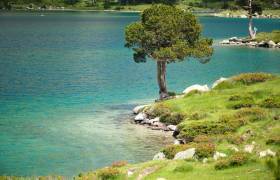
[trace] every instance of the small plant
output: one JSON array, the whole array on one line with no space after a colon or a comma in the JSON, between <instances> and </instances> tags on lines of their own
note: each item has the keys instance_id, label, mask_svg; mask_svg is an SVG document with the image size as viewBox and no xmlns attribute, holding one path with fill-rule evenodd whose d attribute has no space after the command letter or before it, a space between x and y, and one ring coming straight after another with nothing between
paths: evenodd
<instances>
[{"instance_id":1,"label":"small plant","mask_svg":"<svg viewBox=\"0 0 280 180\"><path fill-rule=\"evenodd\" d=\"M185 145L170 145L164 148L162 151L165 155L167 159L173 159L176 154L181 151L183 151L192 147L192 146L188 144L183 144Z\"/></svg>"},{"instance_id":2,"label":"small plant","mask_svg":"<svg viewBox=\"0 0 280 180\"><path fill-rule=\"evenodd\" d=\"M200 143L196 145L196 156L201 159L201 158L212 157L214 155L215 149L215 145L212 143Z\"/></svg>"},{"instance_id":3,"label":"small plant","mask_svg":"<svg viewBox=\"0 0 280 180\"><path fill-rule=\"evenodd\" d=\"M278 154L276 158L269 158L266 162L266 164L269 170L271 170L274 176L275 180L280 180L280 157Z\"/></svg>"},{"instance_id":4,"label":"small plant","mask_svg":"<svg viewBox=\"0 0 280 180\"><path fill-rule=\"evenodd\" d=\"M278 136L273 136L269 137L266 141L266 144L280 145L280 137Z\"/></svg>"},{"instance_id":5,"label":"small plant","mask_svg":"<svg viewBox=\"0 0 280 180\"><path fill-rule=\"evenodd\" d=\"M168 95L171 96L176 96L176 92L168 92Z\"/></svg>"},{"instance_id":6,"label":"small plant","mask_svg":"<svg viewBox=\"0 0 280 180\"><path fill-rule=\"evenodd\" d=\"M215 167L216 170L220 170L228 168L230 166L230 162L226 159L222 159L220 160L216 163L214 167Z\"/></svg>"},{"instance_id":7,"label":"small plant","mask_svg":"<svg viewBox=\"0 0 280 180\"><path fill-rule=\"evenodd\" d=\"M239 95L231 95L228 100L231 101L238 101L242 99L243 98Z\"/></svg>"},{"instance_id":8,"label":"small plant","mask_svg":"<svg viewBox=\"0 0 280 180\"><path fill-rule=\"evenodd\" d=\"M243 140L241 136L239 135L231 134L229 134L225 136L225 138L229 143L239 145L243 143Z\"/></svg>"},{"instance_id":9,"label":"small plant","mask_svg":"<svg viewBox=\"0 0 280 180\"><path fill-rule=\"evenodd\" d=\"M203 143L204 141L204 143L213 141L210 139L212 138L210 138L206 135L200 135L196 136L193 140L194 142L199 143Z\"/></svg>"},{"instance_id":10,"label":"small plant","mask_svg":"<svg viewBox=\"0 0 280 180\"><path fill-rule=\"evenodd\" d=\"M193 170L193 166L192 166L188 164L185 164L178 166L172 171L182 173L189 172Z\"/></svg>"},{"instance_id":11,"label":"small plant","mask_svg":"<svg viewBox=\"0 0 280 180\"><path fill-rule=\"evenodd\" d=\"M236 82L239 82L245 85L249 85L261 82L265 82L265 81L273 79L275 76L271 75L273 74L263 73L246 73L242 74L232 77L232 80Z\"/></svg>"},{"instance_id":12,"label":"small plant","mask_svg":"<svg viewBox=\"0 0 280 180\"><path fill-rule=\"evenodd\" d=\"M261 108L255 107L253 108L243 108L236 112L234 116L237 118L246 118L248 121L253 122L260 120L262 120L266 118L267 116L267 114L265 110Z\"/></svg>"},{"instance_id":13,"label":"small plant","mask_svg":"<svg viewBox=\"0 0 280 180\"><path fill-rule=\"evenodd\" d=\"M120 167L124 166L128 164L127 161L117 161L112 163L112 167Z\"/></svg>"},{"instance_id":14,"label":"small plant","mask_svg":"<svg viewBox=\"0 0 280 180\"><path fill-rule=\"evenodd\" d=\"M166 124L169 124L176 125L183 121L185 117L185 115L181 113L175 112L173 113L166 113L160 116L160 122L162 122Z\"/></svg>"},{"instance_id":15,"label":"small plant","mask_svg":"<svg viewBox=\"0 0 280 180\"><path fill-rule=\"evenodd\" d=\"M118 169L111 167L107 167L109 168L104 168L98 171L97 173L98 177L102 180L114 179L118 177L120 175L120 171Z\"/></svg>"}]
</instances>

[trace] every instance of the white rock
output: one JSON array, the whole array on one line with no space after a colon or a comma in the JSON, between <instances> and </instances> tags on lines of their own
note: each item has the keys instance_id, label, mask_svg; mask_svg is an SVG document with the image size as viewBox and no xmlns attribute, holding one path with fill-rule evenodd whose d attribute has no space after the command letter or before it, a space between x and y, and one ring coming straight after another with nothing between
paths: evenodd
<instances>
[{"instance_id":1,"label":"white rock","mask_svg":"<svg viewBox=\"0 0 280 180\"><path fill-rule=\"evenodd\" d=\"M153 160L161 160L165 159L165 154L161 152L157 153L153 158Z\"/></svg>"},{"instance_id":2,"label":"white rock","mask_svg":"<svg viewBox=\"0 0 280 180\"><path fill-rule=\"evenodd\" d=\"M253 41L250 42L246 44L249 46L257 46L259 44L257 42Z\"/></svg>"},{"instance_id":3,"label":"white rock","mask_svg":"<svg viewBox=\"0 0 280 180\"><path fill-rule=\"evenodd\" d=\"M196 90L200 92L206 92L210 90L208 86L206 85L202 85L204 86L196 84L194 85L193 85L187 88L182 92L185 94L187 94L194 90Z\"/></svg>"},{"instance_id":4,"label":"white rock","mask_svg":"<svg viewBox=\"0 0 280 180\"><path fill-rule=\"evenodd\" d=\"M206 158L204 158L202 162L205 164L206 162L207 164L208 159Z\"/></svg>"},{"instance_id":5,"label":"white rock","mask_svg":"<svg viewBox=\"0 0 280 180\"><path fill-rule=\"evenodd\" d=\"M175 131L177 127L176 125L168 125L167 128L172 131Z\"/></svg>"},{"instance_id":6,"label":"white rock","mask_svg":"<svg viewBox=\"0 0 280 180\"><path fill-rule=\"evenodd\" d=\"M239 39L236 37L233 37L229 38L229 41L237 41Z\"/></svg>"},{"instance_id":7,"label":"white rock","mask_svg":"<svg viewBox=\"0 0 280 180\"><path fill-rule=\"evenodd\" d=\"M276 46L275 42L274 42L271 40L267 42L269 47L270 48L274 48Z\"/></svg>"},{"instance_id":8,"label":"white rock","mask_svg":"<svg viewBox=\"0 0 280 180\"><path fill-rule=\"evenodd\" d=\"M243 14L243 15L238 16L241 18L247 18L247 16Z\"/></svg>"},{"instance_id":9,"label":"white rock","mask_svg":"<svg viewBox=\"0 0 280 180\"><path fill-rule=\"evenodd\" d=\"M229 44L230 43L229 40L224 40L219 43L221 44Z\"/></svg>"},{"instance_id":10,"label":"white rock","mask_svg":"<svg viewBox=\"0 0 280 180\"><path fill-rule=\"evenodd\" d=\"M219 160L217 159L222 158L228 156L224 153L223 153L216 151L213 157L214 160Z\"/></svg>"},{"instance_id":11,"label":"white rock","mask_svg":"<svg viewBox=\"0 0 280 180\"><path fill-rule=\"evenodd\" d=\"M147 117L148 116L144 113L142 112L137 115L136 116L134 119L136 121L142 121L146 119Z\"/></svg>"},{"instance_id":12,"label":"white rock","mask_svg":"<svg viewBox=\"0 0 280 180\"><path fill-rule=\"evenodd\" d=\"M217 85L229 79L227 78L221 77L221 78L217 80L213 83L212 88L216 87Z\"/></svg>"},{"instance_id":13,"label":"white rock","mask_svg":"<svg viewBox=\"0 0 280 180\"><path fill-rule=\"evenodd\" d=\"M252 153L254 149L254 145L252 144L250 145L245 145L244 150L245 152Z\"/></svg>"},{"instance_id":14,"label":"white rock","mask_svg":"<svg viewBox=\"0 0 280 180\"><path fill-rule=\"evenodd\" d=\"M157 118L151 119L149 120L149 124L153 124L160 121L160 118L159 117L155 117Z\"/></svg>"},{"instance_id":15,"label":"white rock","mask_svg":"<svg viewBox=\"0 0 280 180\"><path fill-rule=\"evenodd\" d=\"M133 171L128 170L127 173L128 177L132 176L134 173Z\"/></svg>"},{"instance_id":16,"label":"white rock","mask_svg":"<svg viewBox=\"0 0 280 180\"><path fill-rule=\"evenodd\" d=\"M253 140L251 144L255 145L257 143L254 141Z\"/></svg>"},{"instance_id":17,"label":"white rock","mask_svg":"<svg viewBox=\"0 0 280 180\"><path fill-rule=\"evenodd\" d=\"M174 160L181 159L189 159L193 158L193 157L195 153L195 148L192 148L188 149L184 151L179 152L175 155Z\"/></svg>"},{"instance_id":18,"label":"white rock","mask_svg":"<svg viewBox=\"0 0 280 180\"><path fill-rule=\"evenodd\" d=\"M164 178L160 178L162 177L155 179L157 180L167 180Z\"/></svg>"},{"instance_id":19,"label":"white rock","mask_svg":"<svg viewBox=\"0 0 280 180\"><path fill-rule=\"evenodd\" d=\"M260 158L268 156L274 156L277 154L269 149L268 149L264 151L261 151L259 154Z\"/></svg>"},{"instance_id":20,"label":"white rock","mask_svg":"<svg viewBox=\"0 0 280 180\"><path fill-rule=\"evenodd\" d=\"M231 149L235 151L235 152L239 152L239 149L237 147L233 146L231 146Z\"/></svg>"},{"instance_id":21,"label":"white rock","mask_svg":"<svg viewBox=\"0 0 280 180\"><path fill-rule=\"evenodd\" d=\"M176 139L174 141L174 145L179 145L180 143L180 141Z\"/></svg>"},{"instance_id":22,"label":"white rock","mask_svg":"<svg viewBox=\"0 0 280 180\"><path fill-rule=\"evenodd\" d=\"M133 110L133 113L136 114L140 113L141 112L142 112L145 107L150 106L148 105L138 105L140 106L136 106Z\"/></svg>"}]
</instances>

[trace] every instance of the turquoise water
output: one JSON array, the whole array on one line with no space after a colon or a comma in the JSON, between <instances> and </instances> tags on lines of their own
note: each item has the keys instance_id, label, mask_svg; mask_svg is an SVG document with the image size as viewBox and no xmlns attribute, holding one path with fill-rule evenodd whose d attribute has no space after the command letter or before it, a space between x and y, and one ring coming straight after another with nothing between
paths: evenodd
<instances>
[{"instance_id":1,"label":"turquoise water","mask_svg":"<svg viewBox=\"0 0 280 180\"><path fill-rule=\"evenodd\" d=\"M116 160L126 160L130 162L139 162L151 159L156 152L166 143L171 142L169 138L164 134L133 125L129 121L130 109L137 104L150 101L157 98L157 93L155 65L153 61L143 64L133 63L131 51L123 47L124 41L123 29L127 24L138 19L139 14L127 13L70 12L61 13L47 12L42 17L40 13L0 13L0 162L0 175L37 175L58 174L70 176L99 167L107 165ZM280 73L280 50L252 49L236 47L220 47L215 44L215 52L211 61L203 65L194 60L168 65L168 89L179 92L193 83L205 83L210 84L216 79L222 76L228 76L243 72L261 71L275 73ZM204 27L204 34L213 38L216 42L220 39L233 36L247 36L247 19L231 19L207 17L201 17L200 20ZM270 31L274 29L280 29L280 20L272 19L259 19L254 21L259 31Z\"/></svg>"}]
</instances>

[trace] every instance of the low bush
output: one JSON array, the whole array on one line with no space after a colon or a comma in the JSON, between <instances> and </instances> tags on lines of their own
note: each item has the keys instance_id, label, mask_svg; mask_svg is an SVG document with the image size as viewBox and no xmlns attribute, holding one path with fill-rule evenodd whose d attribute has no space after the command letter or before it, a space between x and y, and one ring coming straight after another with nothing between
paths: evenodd
<instances>
[{"instance_id":1,"label":"low bush","mask_svg":"<svg viewBox=\"0 0 280 180\"><path fill-rule=\"evenodd\" d=\"M222 159L218 161L215 165L215 169L218 170L229 168L229 167L240 166L246 163L249 159L249 154L242 152L237 152L235 153L231 156L225 159Z\"/></svg>"},{"instance_id":2,"label":"low bush","mask_svg":"<svg viewBox=\"0 0 280 180\"><path fill-rule=\"evenodd\" d=\"M168 92L168 95L171 96L176 96L176 92Z\"/></svg>"},{"instance_id":3,"label":"low bush","mask_svg":"<svg viewBox=\"0 0 280 180\"><path fill-rule=\"evenodd\" d=\"M195 137L194 136L193 142L200 143L202 143L205 142L203 143L207 142L211 142L212 141L211 138L207 137L209 136L203 135L199 135Z\"/></svg>"},{"instance_id":4,"label":"low bush","mask_svg":"<svg viewBox=\"0 0 280 180\"><path fill-rule=\"evenodd\" d=\"M264 109L256 107L252 108L243 108L236 112L234 116L237 118L246 118L248 121L253 122L260 120L262 120L266 118L267 117L267 113Z\"/></svg>"},{"instance_id":5,"label":"low bush","mask_svg":"<svg viewBox=\"0 0 280 180\"><path fill-rule=\"evenodd\" d=\"M215 145L212 143L200 143L196 145L196 153L195 153L197 157L201 159L201 158L212 157L214 155L215 151Z\"/></svg>"},{"instance_id":6,"label":"low bush","mask_svg":"<svg viewBox=\"0 0 280 180\"><path fill-rule=\"evenodd\" d=\"M238 145L242 144L244 140L243 139L240 135L233 134L229 134L225 136L225 138L227 141L228 142L232 144Z\"/></svg>"},{"instance_id":7,"label":"low bush","mask_svg":"<svg viewBox=\"0 0 280 180\"><path fill-rule=\"evenodd\" d=\"M272 96L263 100L260 104L261 107L268 108L280 108L280 95L274 95L276 96Z\"/></svg>"},{"instance_id":8,"label":"low bush","mask_svg":"<svg viewBox=\"0 0 280 180\"><path fill-rule=\"evenodd\" d=\"M106 168L100 169L97 173L97 177L98 175L99 179L104 180L113 179L117 178L120 174L120 171L118 169L111 167Z\"/></svg>"},{"instance_id":9,"label":"low bush","mask_svg":"<svg viewBox=\"0 0 280 180\"><path fill-rule=\"evenodd\" d=\"M271 75L273 74L263 73L245 73L232 77L232 80L236 82L239 82L245 85L249 85L261 82L265 82L265 81L273 79L275 76Z\"/></svg>"},{"instance_id":10,"label":"low bush","mask_svg":"<svg viewBox=\"0 0 280 180\"><path fill-rule=\"evenodd\" d=\"M270 137L266 140L266 144L273 145L280 145L280 136L277 136L275 135Z\"/></svg>"},{"instance_id":11,"label":"low bush","mask_svg":"<svg viewBox=\"0 0 280 180\"><path fill-rule=\"evenodd\" d=\"M185 164L178 166L172 171L182 173L189 172L193 170L193 166L192 166L188 164Z\"/></svg>"},{"instance_id":12,"label":"low bush","mask_svg":"<svg viewBox=\"0 0 280 180\"><path fill-rule=\"evenodd\" d=\"M229 103L227 107L231 109L234 109L247 108L253 107L255 104L254 100L253 99L245 98L247 99L243 99L236 101L232 101L234 102Z\"/></svg>"},{"instance_id":13,"label":"low bush","mask_svg":"<svg viewBox=\"0 0 280 180\"><path fill-rule=\"evenodd\" d=\"M242 99L243 98L239 95L231 95L228 100L231 101L238 101Z\"/></svg>"},{"instance_id":14,"label":"low bush","mask_svg":"<svg viewBox=\"0 0 280 180\"><path fill-rule=\"evenodd\" d=\"M280 42L280 32L279 30L275 30L271 32L261 32L257 33L256 37L256 41L260 42L261 41L267 41L271 40L275 42L276 43Z\"/></svg>"},{"instance_id":15,"label":"low bush","mask_svg":"<svg viewBox=\"0 0 280 180\"><path fill-rule=\"evenodd\" d=\"M176 125L183 121L185 117L185 115L181 113L175 112L171 113L166 113L160 116L160 122L164 123L168 125L170 124L175 125Z\"/></svg>"},{"instance_id":16,"label":"low bush","mask_svg":"<svg viewBox=\"0 0 280 180\"><path fill-rule=\"evenodd\" d=\"M158 103L151 107L146 110L145 113L147 113L147 115L151 118L159 117L164 115L166 114L170 114L171 112L171 110L167 107L161 103Z\"/></svg>"},{"instance_id":17,"label":"low bush","mask_svg":"<svg viewBox=\"0 0 280 180\"><path fill-rule=\"evenodd\" d=\"M266 161L266 165L271 172L272 170L272 172L274 176L275 180L280 180L280 158L279 154L275 157L277 158L270 158Z\"/></svg>"},{"instance_id":18,"label":"low bush","mask_svg":"<svg viewBox=\"0 0 280 180\"><path fill-rule=\"evenodd\" d=\"M170 145L164 148L161 152L163 152L165 155L167 159L173 159L176 154L181 151L183 151L192 147L192 145L188 144L185 144L181 145Z\"/></svg>"},{"instance_id":19,"label":"low bush","mask_svg":"<svg viewBox=\"0 0 280 180\"><path fill-rule=\"evenodd\" d=\"M112 167L120 167L124 166L128 164L127 161L117 161L112 163Z\"/></svg>"}]
</instances>

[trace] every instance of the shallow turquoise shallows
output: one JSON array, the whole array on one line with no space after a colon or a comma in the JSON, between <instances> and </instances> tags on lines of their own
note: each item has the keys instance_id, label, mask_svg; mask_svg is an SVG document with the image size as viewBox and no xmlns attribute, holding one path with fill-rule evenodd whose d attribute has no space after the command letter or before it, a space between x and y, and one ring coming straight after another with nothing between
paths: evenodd
<instances>
[{"instance_id":1,"label":"shallow turquoise shallows","mask_svg":"<svg viewBox=\"0 0 280 180\"><path fill-rule=\"evenodd\" d=\"M157 91L155 65L153 61L143 64L133 63L131 50L124 48L124 27L128 24L139 19L139 15L135 13L71 12L56 12L31 13L21 12L5 13L0 13L0 175L38 175L57 174L70 176L107 165L118 160L126 160L130 162L139 162L151 159L156 152L160 150L164 143L171 142L164 134L131 124L129 120L130 110L137 104L149 102L157 97ZM234 47L219 47L215 44L215 52L211 61L207 64L201 64L195 60L168 65L168 87L170 91L180 92L193 83L210 84L215 80L222 76L226 77L243 72L252 72L259 71L275 73L280 73L280 50L253 49ZM247 35L247 19L231 19L207 17L201 17L200 21L204 27L204 35L214 38L215 42L227 37ZM259 19L254 21L258 31L270 31L274 29L280 29L280 20L272 19Z\"/></svg>"}]
</instances>

